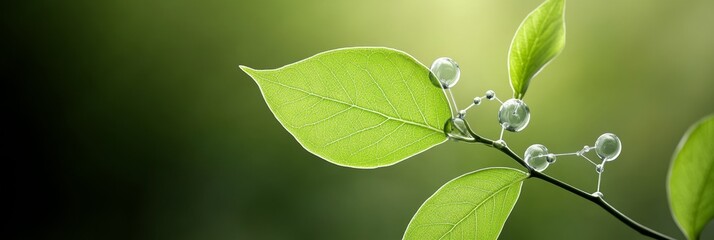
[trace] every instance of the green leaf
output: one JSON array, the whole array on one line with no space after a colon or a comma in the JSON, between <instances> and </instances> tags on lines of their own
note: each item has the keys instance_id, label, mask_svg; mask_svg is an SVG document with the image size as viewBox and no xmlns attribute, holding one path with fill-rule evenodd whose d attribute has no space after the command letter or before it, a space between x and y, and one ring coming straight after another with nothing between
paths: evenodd
<instances>
[{"instance_id":1,"label":"green leaf","mask_svg":"<svg viewBox=\"0 0 714 240\"><path fill-rule=\"evenodd\" d=\"M527 174L518 170L507 168L488 168L469 173L452 180L444 185L428 199L424 202L410 222L403 239L497 239L506 220L518 199L523 180L527 178Z\"/></svg>"},{"instance_id":2,"label":"green leaf","mask_svg":"<svg viewBox=\"0 0 714 240\"><path fill-rule=\"evenodd\" d=\"M565 29L564 16L565 0L547 0L538 7L525 18L518 29L512 41L509 51L509 73L510 81L514 94L514 98L522 99L524 96L532 78L537 74L553 59L563 50L565 43Z\"/></svg>"},{"instance_id":3,"label":"green leaf","mask_svg":"<svg viewBox=\"0 0 714 240\"><path fill-rule=\"evenodd\" d=\"M670 170L668 191L670 206L674 217L680 229L684 232L688 239L698 239L702 230L714 217L714 115L710 115L690 128L678 145Z\"/></svg>"},{"instance_id":4,"label":"green leaf","mask_svg":"<svg viewBox=\"0 0 714 240\"><path fill-rule=\"evenodd\" d=\"M308 151L328 161L338 165L357 168L373 168L391 165L443 142L447 139L443 131L444 124L451 116L450 109L443 90L432 85L427 68L408 54L394 49L373 47L362 47L331 50L274 70L256 70L243 66L239 67L252 77L260 87L265 100L277 119L297 140Z\"/></svg>"}]
</instances>

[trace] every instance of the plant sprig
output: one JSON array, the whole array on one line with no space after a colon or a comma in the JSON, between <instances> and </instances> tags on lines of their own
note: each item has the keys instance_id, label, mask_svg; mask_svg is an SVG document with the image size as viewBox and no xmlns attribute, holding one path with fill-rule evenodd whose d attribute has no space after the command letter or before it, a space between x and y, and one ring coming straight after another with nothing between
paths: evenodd
<instances>
[{"instance_id":1,"label":"plant sprig","mask_svg":"<svg viewBox=\"0 0 714 240\"><path fill-rule=\"evenodd\" d=\"M471 143L480 143L486 146L495 148L502 152L513 160L524 167L528 170L528 178L535 178L543 180L596 204L625 224L631 228L644 235L657 239L675 239L671 237L651 229L633 220L616 209L614 207L604 200L603 196L599 196L588 193L578 188L561 181L544 173L537 171L531 167L519 156L506 145L484 137L477 134L471 129L469 124L466 121L465 126L472 139L462 139L458 140Z\"/></svg>"},{"instance_id":2,"label":"plant sprig","mask_svg":"<svg viewBox=\"0 0 714 240\"><path fill-rule=\"evenodd\" d=\"M306 150L334 164L352 168L367 169L390 166L444 142L449 138L466 142L483 144L497 149L527 169L527 172L510 168L488 168L467 173L446 183L429 198L416 212L405 232L404 239L441 239L447 237L465 239L497 239L519 197L523 180L530 178L541 179L596 204L625 224L642 234L657 239L674 239L668 236L646 227L623 214L605 201L600 190L600 181L605 162L615 159L620 154L621 144L616 136L608 133L601 135L595 145L574 153L595 164L598 174L598 191L591 194L541 172L550 164L555 162L555 154L549 153L543 145L535 144L527 149L523 159L510 148L503 139L503 131L519 132L529 124L530 110L522 99L533 78L562 51L565 43L564 0L547 0L527 16L518 29L511 43L508 65L513 98L502 102L493 91L488 91L484 98L502 103L498 115L502 129L500 138L494 141L474 133L464 118L467 110L482 102L478 96L467 109L458 109L450 89L459 81L460 69L456 62L446 56L436 60L430 69L405 52L385 47L365 47L345 48L327 51L277 69L257 70L244 66L240 66L258 85L268 106L278 120ZM688 239L698 239L704 226L714 217L714 173L714 115L697 124L685 135L675 155L668 179L668 195L675 220ZM597 164L581 154L594 148L603 162Z\"/></svg>"}]
</instances>

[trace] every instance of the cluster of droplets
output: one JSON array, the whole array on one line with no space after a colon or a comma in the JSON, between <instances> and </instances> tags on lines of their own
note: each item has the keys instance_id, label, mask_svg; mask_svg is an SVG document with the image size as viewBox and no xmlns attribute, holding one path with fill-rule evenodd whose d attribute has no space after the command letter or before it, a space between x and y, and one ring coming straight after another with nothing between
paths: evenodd
<instances>
[{"instance_id":1,"label":"cluster of droplets","mask_svg":"<svg viewBox=\"0 0 714 240\"><path fill-rule=\"evenodd\" d=\"M498 146L505 146L505 142L503 138L504 129L511 132L518 132L523 130L528 125L530 118L530 111L528 107L522 100L513 98L504 102L499 99L493 90L486 91L484 96L475 97L468 107L461 109L457 107L455 99L451 90L459 80L460 76L460 68L457 62L447 57L443 57L435 60L432 64L430 70L431 73L430 78L434 85L443 89L448 98L450 109L455 115L445 124L445 131L450 138L458 140L473 140L468 131L468 126L464 120L468 110L475 106L480 105L483 99L498 101L501 105L498 114L498 119L502 129L499 138L494 144Z\"/></svg>"},{"instance_id":2,"label":"cluster of droplets","mask_svg":"<svg viewBox=\"0 0 714 240\"><path fill-rule=\"evenodd\" d=\"M619 156L622 147L621 142L615 134L609 133L605 133L598 137L593 146L585 146L580 150L575 152L556 154L550 153L546 147L540 144L534 144L527 148L524 155L525 161L528 166L537 171L540 172L544 171L549 165L555 163L557 157L560 156L572 155L584 158L586 160L595 166L595 170L598 175L597 191L592 194L593 196L602 197L603 195L600 190L602 174L604 172L606 163L614 160ZM594 150L601 162L597 163L586 156L589 151Z\"/></svg>"},{"instance_id":3,"label":"cluster of droplets","mask_svg":"<svg viewBox=\"0 0 714 240\"><path fill-rule=\"evenodd\" d=\"M445 124L444 129L450 139L470 141L474 140L468 125L464 119L468 110L475 106L480 105L483 99L498 101L501 105L498 114L498 119L502 129L498 140L493 142L494 147L501 148L507 146L503 138L504 131L520 132L528 125L530 118L530 109L522 100L514 98L502 102L493 90L486 91L484 96L475 97L468 107L461 109L457 107L455 99L451 90L460 79L460 68L457 62L447 57L443 57L435 60L432 64L430 70L430 78L433 84L443 90L448 97L449 105L453 116ZM575 155L583 158L594 165L598 178L597 190L592 196L602 197L604 195L600 192L601 178L605 168L605 163L616 159L621 151L621 143L618 137L611 133L605 133L598 138L593 146L586 146L577 152L556 154L550 153L546 147L540 144L532 145L525 150L524 160L528 166L538 172L542 172L551 164L555 163L558 156ZM597 164L585 155L593 149L602 163Z\"/></svg>"}]
</instances>

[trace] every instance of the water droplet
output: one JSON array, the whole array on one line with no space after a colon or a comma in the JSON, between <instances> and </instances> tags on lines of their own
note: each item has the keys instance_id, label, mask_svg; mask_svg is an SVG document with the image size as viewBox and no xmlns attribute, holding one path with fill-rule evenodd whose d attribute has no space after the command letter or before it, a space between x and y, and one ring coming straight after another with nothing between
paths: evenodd
<instances>
[{"instance_id":1,"label":"water droplet","mask_svg":"<svg viewBox=\"0 0 714 240\"><path fill-rule=\"evenodd\" d=\"M577 157L578 156L582 156L586 153L591 149L589 146L585 145L582 150L576 152Z\"/></svg>"},{"instance_id":2,"label":"water droplet","mask_svg":"<svg viewBox=\"0 0 714 240\"><path fill-rule=\"evenodd\" d=\"M527 148L524 155L525 161L530 167L539 172L541 172L547 168L550 164L547 159L548 151L546 147L540 144L534 144Z\"/></svg>"},{"instance_id":3,"label":"water droplet","mask_svg":"<svg viewBox=\"0 0 714 240\"><path fill-rule=\"evenodd\" d=\"M556 157L555 154L550 153L546 155L546 161L551 164L555 162L556 161Z\"/></svg>"},{"instance_id":4,"label":"water droplet","mask_svg":"<svg viewBox=\"0 0 714 240\"><path fill-rule=\"evenodd\" d=\"M468 132L467 128L466 123L462 118L453 118L449 120L448 120L445 126L445 133L446 131L448 137L457 140L473 140L473 139Z\"/></svg>"},{"instance_id":5,"label":"water droplet","mask_svg":"<svg viewBox=\"0 0 714 240\"><path fill-rule=\"evenodd\" d=\"M528 125L530 117L530 111L528 107L522 100L516 99L510 99L503 103L499 110L498 116L499 122L502 126L505 129L512 132L518 132L524 129Z\"/></svg>"},{"instance_id":6,"label":"water droplet","mask_svg":"<svg viewBox=\"0 0 714 240\"><path fill-rule=\"evenodd\" d=\"M466 110L460 110L457 117L463 119L466 115Z\"/></svg>"},{"instance_id":7,"label":"water droplet","mask_svg":"<svg viewBox=\"0 0 714 240\"><path fill-rule=\"evenodd\" d=\"M493 90L489 90L486 92L486 96L485 97L489 100L491 100L495 98L495 96L496 96L494 91Z\"/></svg>"},{"instance_id":8,"label":"water droplet","mask_svg":"<svg viewBox=\"0 0 714 240\"><path fill-rule=\"evenodd\" d=\"M604 166L603 164L600 164L596 165L596 172L598 173L602 173L604 170Z\"/></svg>"},{"instance_id":9,"label":"water droplet","mask_svg":"<svg viewBox=\"0 0 714 240\"><path fill-rule=\"evenodd\" d=\"M621 151L621 143L619 139L615 134L609 133L605 133L600 136L596 141L595 145L595 149L598 156L602 159L606 161L611 161L617 158Z\"/></svg>"},{"instance_id":10,"label":"water droplet","mask_svg":"<svg viewBox=\"0 0 714 240\"><path fill-rule=\"evenodd\" d=\"M453 60L446 57L442 57L435 60L432 64L430 70L431 74L430 75L432 82L435 85L446 89L452 88L458 81L460 77L460 69L458 64Z\"/></svg>"},{"instance_id":11,"label":"water droplet","mask_svg":"<svg viewBox=\"0 0 714 240\"><path fill-rule=\"evenodd\" d=\"M481 98L479 97L475 97L473 101L474 106L475 105L479 105L481 102Z\"/></svg>"},{"instance_id":12,"label":"water droplet","mask_svg":"<svg viewBox=\"0 0 714 240\"><path fill-rule=\"evenodd\" d=\"M493 142L493 146L498 149L502 149L503 148L507 146L505 145L507 145L505 141L501 139L502 140L497 140Z\"/></svg>"},{"instance_id":13,"label":"water droplet","mask_svg":"<svg viewBox=\"0 0 714 240\"><path fill-rule=\"evenodd\" d=\"M598 191L599 192L592 193L592 196L599 197L599 198L603 197L603 194L602 193Z\"/></svg>"}]
</instances>

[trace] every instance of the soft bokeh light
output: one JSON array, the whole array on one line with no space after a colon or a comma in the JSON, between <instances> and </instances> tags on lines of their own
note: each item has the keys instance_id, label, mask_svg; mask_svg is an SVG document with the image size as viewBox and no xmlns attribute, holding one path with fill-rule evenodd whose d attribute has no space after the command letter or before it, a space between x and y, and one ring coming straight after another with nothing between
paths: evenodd
<instances>
[{"instance_id":1,"label":"soft bokeh light","mask_svg":"<svg viewBox=\"0 0 714 240\"><path fill-rule=\"evenodd\" d=\"M449 56L461 64L461 80L453 90L461 107L492 88L502 100L511 95L505 61L511 38L522 19L539 4L540 0L356 1L184 1L43 1L25 2L9 10L10 35L19 39L12 60L24 65L26 101L41 145L35 152L44 159L25 171L37 176L30 195L50 209L41 222L28 217L27 223L41 229L28 234L55 239L399 239L416 209L442 184L462 174L485 167L517 165L499 152L482 146L448 142L391 167L372 170L356 170L335 166L305 151L273 117L254 82L237 68L241 64L259 69L280 67L328 49L353 46L386 46L406 51L428 66L437 57ZM667 171L676 144L689 126L714 110L714 1L603 0L599 1L568 1L566 8L567 43L564 52L532 81L525 99L531 110L530 124L522 133L505 133L509 145L520 155L531 144L542 143L552 152L573 152L593 143L601 133L616 133L622 141L622 154L609 165L602 178L605 198L625 214L647 226L678 238L683 238L670 215L665 186ZM539 180L529 178L500 238L505 239L632 239L644 238L597 206ZM544 172L591 192L595 189L597 177L593 166L576 157L561 157ZM469 112L468 121L483 136L498 137L497 104L486 101ZM711 223L705 231L704 240L714 238L714 227Z\"/></svg>"}]
</instances>

